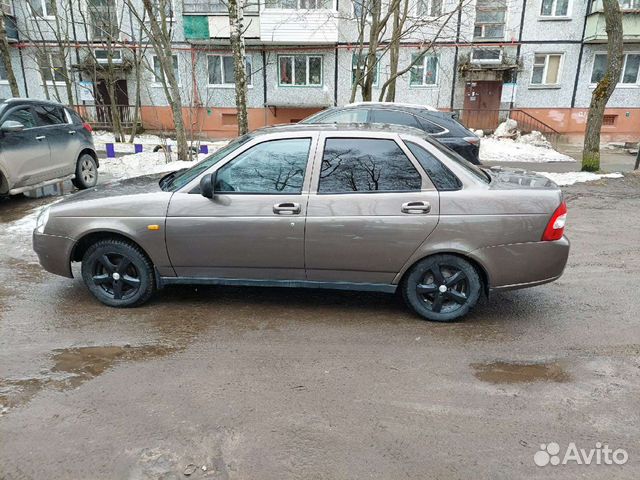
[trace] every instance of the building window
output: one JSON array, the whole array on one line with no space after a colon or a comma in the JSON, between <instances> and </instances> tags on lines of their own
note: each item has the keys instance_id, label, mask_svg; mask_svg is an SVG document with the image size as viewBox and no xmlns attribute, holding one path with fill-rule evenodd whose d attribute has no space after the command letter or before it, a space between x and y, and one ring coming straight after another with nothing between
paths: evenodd
<instances>
[{"instance_id":1,"label":"building window","mask_svg":"<svg viewBox=\"0 0 640 480\"><path fill-rule=\"evenodd\" d=\"M481 64L496 64L502 62L502 50L494 48L477 48L472 50L471 57L471 62Z\"/></svg>"},{"instance_id":2,"label":"building window","mask_svg":"<svg viewBox=\"0 0 640 480\"><path fill-rule=\"evenodd\" d=\"M153 61L154 83L163 83L164 74L159 58L156 56L153 57ZM175 79L179 84L179 78L178 59L177 55L172 55L172 59Z\"/></svg>"},{"instance_id":3,"label":"building window","mask_svg":"<svg viewBox=\"0 0 640 480\"><path fill-rule=\"evenodd\" d=\"M362 78L366 78L366 74L365 65L367 57L367 53L354 53L352 57L352 82L355 83L359 73ZM373 85L376 86L379 84L379 68L380 56L376 54L376 63L371 70L372 70L373 80Z\"/></svg>"},{"instance_id":4,"label":"building window","mask_svg":"<svg viewBox=\"0 0 640 480\"><path fill-rule=\"evenodd\" d=\"M640 10L640 0L620 0L620 6L622 10Z\"/></svg>"},{"instance_id":5,"label":"building window","mask_svg":"<svg viewBox=\"0 0 640 480\"><path fill-rule=\"evenodd\" d=\"M418 54L413 54L412 59L413 67L411 68L410 79L410 86L432 86L437 84L438 70L438 59L436 55Z\"/></svg>"},{"instance_id":6,"label":"building window","mask_svg":"<svg viewBox=\"0 0 640 480\"><path fill-rule=\"evenodd\" d=\"M6 67L4 63L0 57L0 81L8 81L8 75Z\"/></svg>"},{"instance_id":7,"label":"building window","mask_svg":"<svg viewBox=\"0 0 640 480\"><path fill-rule=\"evenodd\" d=\"M605 126L615 126L618 115L603 115L603 120L602 125Z\"/></svg>"},{"instance_id":8,"label":"building window","mask_svg":"<svg viewBox=\"0 0 640 480\"><path fill-rule=\"evenodd\" d=\"M278 57L279 75L279 84L285 86L322 86L322 56L312 55L283 55Z\"/></svg>"},{"instance_id":9,"label":"building window","mask_svg":"<svg viewBox=\"0 0 640 480\"><path fill-rule=\"evenodd\" d=\"M567 17L569 9L569 0L542 0L540 15L543 17Z\"/></svg>"},{"instance_id":10,"label":"building window","mask_svg":"<svg viewBox=\"0 0 640 480\"><path fill-rule=\"evenodd\" d=\"M41 74L44 83L63 82L65 81L64 70L64 59L58 54L47 53L49 54L38 54L37 60Z\"/></svg>"},{"instance_id":11,"label":"building window","mask_svg":"<svg viewBox=\"0 0 640 480\"><path fill-rule=\"evenodd\" d=\"M474 31L474 38L479 39L504 39L505 35L505 26L506 4L504 1L492 0L478 0L476 6L476 15Z\"/></svg>"},{"instance_id":12,"label":"building window","mask_svg":"<svg viewBox=\"0 0 640 480\"><path fill-rule=\"evenodd\" d=\"M640 53L636 54L629 53L624 55L623 61L623 65L620 82L619 83L626 85L636 85L640 83L640 77L639 73L640 69ZM607 54L596 54L594 58L594 63L591 78L591 83L594 84L598 83L603 78L606 71L607 63Z\"/></svg>"},{"instance_id":13,"label":"building window","mask_svg":"<svg viewBox=\"0 0 640 480\"><path fill-rule=\"evenodd\" d=\"M158 18L162 18L169 19L173 18L174 14L173 4L173 0L151 0L153 14Z\"/></svg>"},{"instance_id":14,"label":"building window","mask_svg":"<svg viewBox=\"0 0 640 480\"><path fill-rule=\"evenodd\" d=\"M210 55L207 57L208 63L208 81L209 85L224 86L235 86L234 58L229 55ZM246 76L248 85L252 85L252 60L250 56L245 56L246 66Z\"/></svg>"},{"instance_id":15,"label":"building window","mask_svg":"<svg viewBox=\"0 0 640 480\"><path fill-rule=\"evenodd\" d=\"M116 64L122 64L122 51L118 49L113 49L109 50L105 49L95 49L94 53L96 61L100 64L108 64L111 60L111 63Z\"/></svg>"},{"instance_id":16,"label":"building window","mask_svg":"<svg viewBox=\"0 0 640 480\"><path fill-rule=\"evenodd\" d=\"M309 10L318 9L331 9L334 3L330 0L266 0L265 8L280 9L295 9L300 10L311 9Z\"/></svg>"},{"instance_id":17,"label":"building window","mask_svg":"<svg viewBox=\"0 0 640 480\"><path fill-rule=\"evenodd\" d=\"M93 39L98 40L118 39L119 30L115 0L88 0L88 9Z\"/></svg>"},{"instance_id":18,"label":"building window","mask_svg":"<svg viewBox=\"0 0 640 480\"><path fill-rule=\"evenodd\" d=\"M49 17L53 16L55 9L54 4L55 0L28 0L31 11L34 16L39 17Z\"/></svg>"},{"instance_id":19,"label":"building window","mask_svg":"<svg viewBox=\"0 0 640 480\"><path fill-rule=\"evenodd\" d=\"M417 0L416 7L416 12L419 17L436 17L442 15L442 0Z\"/></svg>"},{"instance_id":20,"label":"building window","mask_svg":"<svg viewBox=\"0 0 640 480\"><path fill-rule=\"evenodd\" d=\"M560 76L560 71L562 60L562 54L535 54L531 78L531 85L539 85L550 86L559 84Z\"/></svg>"}]
</instances>

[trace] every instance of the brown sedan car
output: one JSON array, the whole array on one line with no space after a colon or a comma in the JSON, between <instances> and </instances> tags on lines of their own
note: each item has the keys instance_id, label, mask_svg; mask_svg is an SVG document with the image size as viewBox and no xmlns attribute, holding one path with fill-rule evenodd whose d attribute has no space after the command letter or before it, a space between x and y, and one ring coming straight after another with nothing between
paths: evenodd
<instances>
[{"instance_id":1,"label":"brown sedan car","mask_svg":"<svg viewBox=\"0 0 640 480\"><path fill-rule=\"evenodd\" d=\"M447 322L468 313L483 292L527 287L553 281L563 273L570 246L563 234L567 210L560 189L547 178L523 171L481 170L414 129L381 125L295 125L263 129L241 137L189 169L158 178L140 177L78 193L41 213L34 235L34 247L45 270L72 278L71 262L82 262L82 276L89 290L103 303L116 307L138 306L148 300L156 289L169 284L206 284L303 287L402 292L408 305L423 318Z\"/></svg>"}]
</instances>

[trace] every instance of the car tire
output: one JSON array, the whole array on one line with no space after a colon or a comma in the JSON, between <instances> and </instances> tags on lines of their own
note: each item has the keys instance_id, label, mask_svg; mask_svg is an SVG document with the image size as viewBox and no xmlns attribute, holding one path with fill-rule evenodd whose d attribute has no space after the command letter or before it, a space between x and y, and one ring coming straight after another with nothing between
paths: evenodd
<instances>
[{"instance_id":1,"label":"car tire","mask_svg":"<svg viewBox=\"0 0 640 480\"><path fill-rule=\"evenodd\" d=\"M97 242L89 247L83 256L81 269L83 280L88 289L100 302L112 307L133 307L141 305L150 299L156 289L153 265L149 259L141 249L132 243L117 239L105 239Z\"/></svg>"},{"instance_id":2,"label":"car tire","mask_svg":"<svg viewBox=\"0 0 640 480\"><path fill-rule=\"evenodd\" d=\"M80 156L76 165L75 178L71 181L75 187L79 189L85 189L94 187L97 183L98 177L98 170L96 160L89 154L85 153Z\"/></svg>"},{"instance_id":3,"label":"car tire","mask_svg":"<svg viewBox=\"0 0 640 480\"><path fill-rule=\"evenodd\" d=\"M442 322L450 322L465 316L476 304L482 291L482 282L477 270L470 262L456 255L444 254L439 254L425 258L412 267L402 284L401 289L406 303L415 313L428 320Z\"/></svg>"}]
</instances>

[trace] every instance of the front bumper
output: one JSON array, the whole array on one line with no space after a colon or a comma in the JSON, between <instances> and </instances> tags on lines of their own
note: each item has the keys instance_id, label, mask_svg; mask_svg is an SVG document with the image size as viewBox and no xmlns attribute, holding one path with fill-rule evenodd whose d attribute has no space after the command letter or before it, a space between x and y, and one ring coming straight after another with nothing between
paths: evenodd
<instances>
[{"instance_id":1,"label":"front bumper","mask_svg":"<svg viewBox=\"0 0 640 480\"><path fill-rule=\"evenodd\" d=\"M570 241L564 237L556 241L544 241L502 245L484 248L473 252L474 257L479 258L487 270L491 290L504 290L524 288L550 282L559 278L562 274L566 265L570 248Z\"/></svg>"},{"instance_id":2,"label":"front bumper","mask_svg":"<svg viewBox=\"0 0 640 480\"><path fill-rule=\"evenodd\" d=\"M37 233L34 229L33 236L33 247L38 257L40 265L49 272L66 277L73 278L70 261L72 251L74 244L74 240L66 237Z\"/></svg>"}]
</instances>

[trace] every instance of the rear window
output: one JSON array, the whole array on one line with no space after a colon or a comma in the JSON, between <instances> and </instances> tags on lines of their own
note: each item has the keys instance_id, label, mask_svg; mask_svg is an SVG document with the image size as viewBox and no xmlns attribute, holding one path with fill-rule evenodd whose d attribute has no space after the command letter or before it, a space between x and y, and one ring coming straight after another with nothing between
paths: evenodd
<instances>
[{"instance_id":1,"label":"rear window","mask_svg":"<svg viewBox=\"0 0 640 480\"><path fill-rule=\"evenodd\" d=\"M73 110L67 109L67 111L70 117L71 117L72 123L76 124L80 124L84 123L84 121L80 115L76 112Z\"/></svg>"},{"instance_id":2,"label":"rear window","mask_svg":"<svg viewBox=\"0 0 640 480\"><path fill-rule=\"evenodd\" d=\"M445 130L444 128L432 122L421 117L418 117L418 120L420 123L422 130L430 134L438 134L444 132Z\"/></svg>"},{"instance_id":3,"label":"rear window","mask_svg":"<svg viewBox=\"0 0 640 480\"><path fill-rule=\"evenodd\" d=\"M459 179L441 162L425 149L419 145L409 141L405 141L406 145L427 173L434 184L439 191L458 190L462 185Z\"/></svg>"},{"instance_id":4,"label":"rear window","mask_svg":"<svg viewBox=\"0 0 640 480\"><path fill-rule=\"evenodd\" d=\"M491 180L490 176L477 166L469 162L458 154L440 143L436 141L431 142L435 147L449 158L454 161L462 167L479 180L485 183L489 184Z\"/></svg>"}]
</instances>

